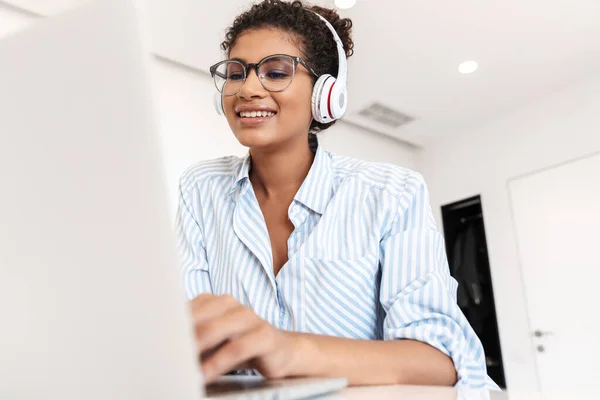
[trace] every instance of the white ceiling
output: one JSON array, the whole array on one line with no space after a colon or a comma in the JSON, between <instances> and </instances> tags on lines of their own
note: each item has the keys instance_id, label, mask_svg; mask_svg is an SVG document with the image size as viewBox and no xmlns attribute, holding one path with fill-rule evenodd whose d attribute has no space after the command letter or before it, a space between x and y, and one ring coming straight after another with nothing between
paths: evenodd
<instances>
[{"instance_id":1,"label":"white ceiling","mask_svg":"<svg viewBox=\"0 0 600 400\"><path fill-rule=\"evenodd\" d=\"M600 69L600 0L412 0L358 0L357 7L340 12L354 20L355 55L349 61L349 85L350 105L345 120L357 124L365 124L355 113L372 102L376 101L418 118L413 122L394 131L369 122L368 128L421 146L436 138L456 134L516 107L541 97ZM251 4L248 0L145 0L149 6L155 53L204 71L222 57L219 46L224 30L238 12ZM2 0L43 15L55 14L83 0ZM463 60L476 60L481 68L472 75L461 75L456 69ZM330 6L333 0L320 0L313 2Z\"/></svg>"},{"instance_id":2,"label":"white ceiling","mask_svg":"<svg viewBox=\"0 0 600 400\"><path fill-rule=\"evenodd\" d=\"M54 15L67 10L78 4L82 3L86 0L2 0L3 3L11 4L17 7L42 16Z\"/></svg>"}]
</instances>

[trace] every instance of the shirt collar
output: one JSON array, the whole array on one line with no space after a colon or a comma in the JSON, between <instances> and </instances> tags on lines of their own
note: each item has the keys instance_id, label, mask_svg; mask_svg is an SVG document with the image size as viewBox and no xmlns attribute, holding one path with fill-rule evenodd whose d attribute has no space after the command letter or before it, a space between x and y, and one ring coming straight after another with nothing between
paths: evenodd
<instances>
[{"instance_id":1,"label":"shirt collar","mask_svg":"<svg viewBox=\"0 0 600 400\"><path fill-rule=\"evenodd\" d=\"M333 194L333 169L331 157L319 144L316 149L315 158L307 176L296 195L294 200L300 203L318 213L323 214L327 205ZM234 175L230 194L234 193L240 186L243 194L247 188L249 181L249 175L251 160L249 152L241 161L237 168L237 172Z\"/></svg>"},{"instance_id":2,"label":"shirt collar","mask_svg":"<svg viewBox=\"0 0 600 400\"><path fill-rule=\"evenodd\" d=\"M241 161L236 168L236 172L233 176L232 186L229 195L233 194L237 189L237 188L241 186L243 190L247 186L246 182L249 182L249 175L251 159L249 152Z\"/></svg>"}]
</instances>

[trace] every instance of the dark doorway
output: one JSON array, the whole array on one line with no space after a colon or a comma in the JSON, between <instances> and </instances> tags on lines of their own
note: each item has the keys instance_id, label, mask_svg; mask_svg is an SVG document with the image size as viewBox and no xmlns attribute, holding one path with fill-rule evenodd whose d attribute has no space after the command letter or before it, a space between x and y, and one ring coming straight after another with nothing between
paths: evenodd
<instances>
[{"instance_id":1,"label":"dark doorway","mask_svg":"<svg viewBox=\"0 0 600 400\"><path fill-rule=\"evenodd\" d=\"M486 356L486 362L489 376L502 388L506 389L505 377L500 344L492 281L491 277L481 200L481 196L476 196L442 206L442 215L447 254L452 276L458 281L459 285L457 296L459 305L482 342Z\"/></svg>"}]
</instances>

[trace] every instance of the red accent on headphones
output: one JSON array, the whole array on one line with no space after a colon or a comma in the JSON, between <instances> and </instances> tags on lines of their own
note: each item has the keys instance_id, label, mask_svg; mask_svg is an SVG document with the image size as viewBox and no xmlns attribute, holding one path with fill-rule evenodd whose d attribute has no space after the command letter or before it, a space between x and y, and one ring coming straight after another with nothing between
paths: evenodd
<instances>
[{"instance_id":1,"label":"red accent on headphones","mask_svg":"<svg viewBox=\"0 0 600 400\"><path fill-rule=\"evenodd\" d=\"M329 91L328 98L328 113L330 117L330 118L334 119L332 114L331 107L331 97L333 89L335 85L336 84L332 85Z\"/></svg>"}]
</instances>

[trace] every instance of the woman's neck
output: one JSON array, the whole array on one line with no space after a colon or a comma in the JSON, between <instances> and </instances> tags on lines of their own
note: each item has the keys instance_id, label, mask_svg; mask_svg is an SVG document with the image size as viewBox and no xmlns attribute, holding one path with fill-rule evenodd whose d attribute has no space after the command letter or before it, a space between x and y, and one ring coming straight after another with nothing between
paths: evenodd
<instances>
[{"instance_id":1,"label":"woman's neck","mask_svg":"<svg viewBox=\"0 0 600 400\"><path fill-rule=\"evenodd\" d=\"M303 140L303 144L282 147L275 151L266 151L258 149L253 149L250 151L252 164L250 174L250 179L256 192L260 191L268 198L272 196L293 195L298 191L311 168L315 155L310 149L307 142Z\"/></svg>"}]
</instances>

